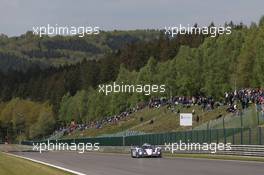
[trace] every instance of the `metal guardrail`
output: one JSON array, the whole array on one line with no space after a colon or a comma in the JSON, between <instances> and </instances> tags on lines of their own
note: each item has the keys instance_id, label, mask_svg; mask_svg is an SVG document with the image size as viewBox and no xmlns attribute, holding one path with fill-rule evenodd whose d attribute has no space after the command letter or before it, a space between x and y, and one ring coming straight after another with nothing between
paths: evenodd
<instances>
[{"instance_id":1,"label":"metal guardrail","mask_svg":"<svg viewBox=\"0 0 264 175\"><path fill-rule=\"evenodd\" d=\"M221 151L217 152L217 154L232 155L249 156L253 156L264 157L264 145L232 145L232 150L228 151Z\"/></svg>"},{"instance_id":2,"label":"metal guardrail","mask_svg":"<svg viewBox=\"0 0 264 175\"><path fill-rule=\"evenodd\" d=\"M182 154L209 154L226 155L230 155L247 156L264 157L264 145L231 145L232 150L225 150L221 151L217 150L216 153L211 153L211 151L197 150L192 149L188 150L175 150L173 154L181 153ZM171 152L169 150L165 151L165 147L166 146L162 145L163 151L167 152Z\"/></svg>"}]
</instances>

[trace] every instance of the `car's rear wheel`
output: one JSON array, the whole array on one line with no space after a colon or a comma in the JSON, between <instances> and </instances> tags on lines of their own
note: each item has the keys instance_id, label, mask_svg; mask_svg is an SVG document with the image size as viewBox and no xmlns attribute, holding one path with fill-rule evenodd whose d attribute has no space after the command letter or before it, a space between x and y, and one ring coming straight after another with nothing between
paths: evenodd
<instances>
[{"instance_id":1,"label":"car's rear wheel","mask_svg":"<svg viewBox=\"0 0 264 175\"><path fill-rule=\"evenodd\" d=\"M135 158L133 151L131 151L131 157L134 158Z\"/></svg>"},{"instance_id":2,"label":"car's rear wheel","mask_svg":"<svg viewBox=\"0 0 264 175\"><path fill-rule=\"evenodd\" d=\"M140 158L140 156L137 151L131 151L131 157L134 158Z\"/></svg>"}]
</instances>

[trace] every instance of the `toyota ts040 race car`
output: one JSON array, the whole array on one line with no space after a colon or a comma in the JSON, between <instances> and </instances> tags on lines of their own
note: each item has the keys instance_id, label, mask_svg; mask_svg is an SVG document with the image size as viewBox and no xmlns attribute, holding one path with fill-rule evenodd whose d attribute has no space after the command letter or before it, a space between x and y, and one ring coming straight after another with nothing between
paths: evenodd
<instances>
[{"instance_id":1,"label":"toyota ts040 race car","mask_svg":"<svg viewBox=\"0 0 264 175\"><path fill-rule=\"evenodd\" d=\"M150 157L162 157L161 147L156 147L149 144L144 144L140 147L136 146L137 147L132 147L131 150L131 157L133 158Z\"/></svg>"}]
</instances>

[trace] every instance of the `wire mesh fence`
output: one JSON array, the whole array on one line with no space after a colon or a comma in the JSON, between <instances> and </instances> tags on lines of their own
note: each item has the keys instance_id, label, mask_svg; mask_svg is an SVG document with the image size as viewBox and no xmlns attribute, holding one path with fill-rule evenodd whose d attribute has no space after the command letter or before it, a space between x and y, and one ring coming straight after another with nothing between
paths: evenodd
<instances>
[{"instance_id":1,"label":"wire mesh fence","mask_svg":"<svg viewBox=\"0 0 264 175\"><path fill-rule=\"evenodd\" d=\"M218 129L229 128L253 128L258 126L264 124L264 115L260 112L259 112L253 107L238 113L231 113L227 115L214 120L211 120L200 125L192 129L197 130Z\"/></svg>"},{"instance_id":2,"label":"wire mesh fence","mask_svg":"<svg viewBox=\"0 0 264 175\"><path fill-rule=\"evenodd\" d=\"M236 145L264 145L264 128L260 127L256 127L254 128L227 128L217 129L197 130L183 131L167 133L148 134L128 136L106 137L85 138L79 139L69 139L53 140L49 140L50 143L77 143L75 144L82 143L98 143L102 146L126 146L141 145L145 143L156 145L163 145L166 143L175 143L179 142L192 143L230 143ZM22 144L32 145L33 143L35 144L41 142L47 143L47 140L43 141L36 141L38 142L26 141L22 142Z\"/></svg>"}]
</instances>

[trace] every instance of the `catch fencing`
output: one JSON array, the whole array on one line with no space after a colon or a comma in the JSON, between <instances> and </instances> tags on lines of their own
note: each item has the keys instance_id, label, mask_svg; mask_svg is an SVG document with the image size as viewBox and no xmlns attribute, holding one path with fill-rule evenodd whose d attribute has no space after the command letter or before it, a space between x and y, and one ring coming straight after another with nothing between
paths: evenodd
<instances>
[{"instance_id":1,"label":"catch fencing","mask_svg":"<svg viewBox=\"0 0 264 175\"><path fill-rule=\"evenodd\" d=\"M145 134L129 136L104 137L72 139L49 140L50 143L77 143L75 144L82 143L98 143L102 146L130 146L141 145L147 143L154 145L163 145L166 143L175 143L181 141L181 142L190 143L230 143L233 145L264 145L264 128L260 127L254 128L232 128L218 129L196 130L184 131L165 133ZM47 143L47 140L43 141L23 141L22 144L28 145L32 145L33 143L37 143L42 142Z\"/></svg>"}]
</instances>

